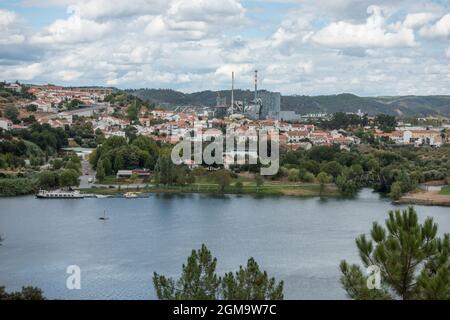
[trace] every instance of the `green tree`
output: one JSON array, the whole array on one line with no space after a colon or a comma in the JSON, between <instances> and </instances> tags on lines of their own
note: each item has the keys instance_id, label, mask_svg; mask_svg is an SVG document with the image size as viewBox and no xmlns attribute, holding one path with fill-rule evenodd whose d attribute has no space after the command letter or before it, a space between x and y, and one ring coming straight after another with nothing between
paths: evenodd
<instances>
[{"instance_id":1,"label":"green tree","mask_svg":"<svg viewBox=\"0 0 450 320\"><path fill-rule=\"evenodd\" d=\"M45 298L41 289L34 287L22 287L22 291L8 293L6 292L4 287L0 287L0 300L45 300Z\"/></svg>"},{"instance_id":2,"label":"green tree","mask_svg":"<svg viewBox=\"0 0 450 320\"><path fill-rule=\"evenodd\" d=\"M320 172L317 176L317 179L320 185L320 194L322 195L325 190L325 185L331 182L332 181L332 177L328 175L328 174L324 172Z\"/></svg>"},{"instance_id":3,"label":"green tree","mask_svg":"<svg viewBox=\"0 0 450 320\"><path fill-rule=\"evenodd\" d=\"M346 261L342 261L340 267L342 273L341 282L349 297L355 299L441 299L446 300L450 299L450 237L448 233L441 238L437 237L438 225L434 223L432 218L427 218L423 224L419 224L417 214L412 206L402 212L398 210L389 212L389 216L386 222L386 230L375 221L370 233L372 240L368 240L364 234L356 239L356 244L364 267L374 266L378 267L381 273L381 289L368 290L367 285L368 277L364 275L360 267L356 265L349 265Z\"/></svg>"},{"instance_id":4,"label":"green tree","mask_svg":"<svg viewBox=\"0 0 450 320\"><path fill-rule=\"evenodd\" d=\"M255 177L255 181L257 190L258 193L259 191L261 186L263 186L264 182L263 177L262 179L261 175L257 174Z\"/></svg>"},{"instance_id":5,"label":"green tree","mask_svg":"<svg viewBox=\"0 0 450 320\"><path fill-rule=\"evenodd\" d=\"M264 299L279 300L283 299L283 282L278 282L273 278L270 279L266 271L261 271L258 265L254 259L250 258L245 269L241 266L236 273L230 272L225 274L223 278L219 277L216 273L217 259L213 257L211 253L204 244L199 251L193 250L191 254L188 258L187 263L183 265L181 277L177 280L154 273L153 282L158 299L167 300L189 300L242 299L246 300L257 299L259 300Z\"/></svg>"},{"instance_id":6,"label":"green tree","mask_svg":"<svg viewBox=\"0 0 450 320\"><path fill-rule=\"evenodd\" d=\"M384 114L380 114L375 117L375 123L379 128L381 130L385 132L390 132L394 131L397 125L397 122L395 116L392 116Z\"/></svg>"},{"instance_id":7,"label":"green tree","mask_svg":"<svg viewBox=\"0 0 450 320\"><path fill-rule=\"evenodd\" d=\"M227 170L223 169L219 170L214 173L214 178L216 182L219 186L220 191L223 192L225 191L225 188L229 186L231 182L231 178L230 174Z\"/></svg>"},{"instance_id":8,"label":"green tree","mask_svg":"<svg viewBox=\"0 0 450 320\"><path fill-rule=\"evenodd\" d=\"M256 261L252 257L247 261L247 265L244 269L241 265L239 269L234 275L231 271L225 275L222 281L222 292L224 300L283 300L283 281L277 283L275 278L269 278L266 271L261 271Z\"/></svg>"},{"instance_id":9,"label":"green tree","mask_svg":"<svg viewBox=\"0 0 450 320\"><path fill-rule=\"evenodd\" d=\"M78 186L79 184L79 179L78 181L79 174L78 172L72 169L66 169L61 172L59 178L59 183L61 187L67 187Z\"/></svg>"},{"instance_id":10,"label":"green tree","mask_svg":"<svg viewBox=\"0 0 450 320\"><path fill-rule=\"evenodd\" d=\"M19 114L20 114L18 109L15 106L9 105L5 108L4 112L4 116L10 120L15 123L19 122L18 121Z\"/></svg>"},{"instance_id":11,"label":"green tree","mask_svg":"<svg viewBox=\"0 0 450 320\"><path fill-rule=\"evenodd\" d=\"M100 162L99 160L96 170L96 178L98 181L102 181L104 180L106 176L105 169L103 163L104 163L102 159Z\"/></svg>"},{"instance_id":12,"label":"green tree","mask_svg":"<svg viewBox=\"0 0 450 320\"><path fill-rule=\"evenodd\" d=\"M46 171L44 171L39 174L38 183L39 187L43 189L51 189L55 188L59 186L59 178L56 172Z\"/></svg>"},{"instance_id":13,"label":"green tree","mask_svg":"<svg viewBox=\"0 0 450 320\"><path fill-rule=\"evenodd\" d=\"M293 168L288 171L288 180L294 182L298 181L299 177L299 169L297 169Z\"/></svg>"},{"instance_id":14,"label":"green tree","mask_svg":"<svg viewBox=\"0 0 450 320\"><path fill-rule=\"evenodd\" d=\"M394 200L398 200L401 198L402 194L402 190L401 183L399 182L394 182L391 187L391 192L390 190L389 196Z\"/></svg>"},{"instance_id":15,"label":"green tree","mask_svg":"<svg viewBox=\"0 0 450 320\"><path fill-rule=\"evenodd\" d=\"M218 298L218 290L220 286L220 279L215 273L217 261L211 254L207 247L203 244L200 250L197 251L193 250L187 261L186 265L183 265L181 277L176 281L171 278L166 278L165 276L159 275L155 272L153 278L154 285L158 299L165 300L213 300Z\"/></svg>"},{"instance_id":16,"label":"green tree","mask_svg":"<svg viewBox=\"0 0 450 320\"><path fill-rule=\"evenodd\" d=\"M235 187L238 193L241 193L243 188L243 183L241 181L237 181L235 184Z\"/></svg>"},{"instance_id":17,"label":"green tree","mask_svg":"<svg viewBox=\"0 0 450 320\"><path fill-rule=\"evenodd\" d=\"M157 184L170 185L173 183L174 179L174 164L173 164L169 155L163 155L159 157L157 162L155 166L155 170L156 176L155 174L156 182Z\"/></svg>"}]
</instances>

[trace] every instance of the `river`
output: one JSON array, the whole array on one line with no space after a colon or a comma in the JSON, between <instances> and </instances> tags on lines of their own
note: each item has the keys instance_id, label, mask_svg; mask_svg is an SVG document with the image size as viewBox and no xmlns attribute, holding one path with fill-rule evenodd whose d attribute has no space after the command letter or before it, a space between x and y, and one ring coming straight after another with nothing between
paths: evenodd
<instances>
[{"instance_id":1,"label":"river","mask_svg":"<svg viewBox=\"0 0 450 320\"><path fill-rule=\"evenodd\" d=\"M179 276L183 264L193 248L199 248L204 242L218 259L218 273L235 270L253 256L263 269L285 283L285 298L290 299L345 299L345 293L339 283L339 262L344 258L351 262L359 262L354 240L359 235L369 231L373 221L384 222L390 209L400 208L368 190L363 190L355 200L307 198L273 197L261 198L235 195L215 196L194 194L182 195L151 194L149 198L129 199L38 200L31 196L0 199L0 234L5 238L0 250L0 285L6 286L7 290L18 290L23 284L41 287L48 298L69 299L156 299L151 277L154 271L171 276ZM431 215L440 226L439 234L450 231L450 209L442 207L421 207L417 208L421 220ZM66 269L70 264L81 267L81 290L66 289ZM110 220L104 221L98 220L105 209Z\"/></svg>"}]
</instances>

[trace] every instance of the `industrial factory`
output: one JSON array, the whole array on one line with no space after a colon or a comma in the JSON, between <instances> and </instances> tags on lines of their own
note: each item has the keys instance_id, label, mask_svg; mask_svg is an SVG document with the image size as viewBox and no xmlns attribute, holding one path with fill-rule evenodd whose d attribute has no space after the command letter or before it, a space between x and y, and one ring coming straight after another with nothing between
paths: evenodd
<instances>
[{"instance_id":1,"label":"industrial factory","mask_svg":"<svg viewBox=\"0 0 450 320\"><path fill-rule=\"evenodd\" d=\"M232 71L231 82L231 101L228 105L226 97L217 96L217 100L215 110L215 117L222 117L229 116L235 118L245 117L254 120L262 120L266 119L279 120L280 114L281 94L276 92L270 92L266 91L258 92L258 71L255 69L254 76L254 97L250 101L244 100L235 100L234 89L235 74Z\"/></svg>"}]
</instances>

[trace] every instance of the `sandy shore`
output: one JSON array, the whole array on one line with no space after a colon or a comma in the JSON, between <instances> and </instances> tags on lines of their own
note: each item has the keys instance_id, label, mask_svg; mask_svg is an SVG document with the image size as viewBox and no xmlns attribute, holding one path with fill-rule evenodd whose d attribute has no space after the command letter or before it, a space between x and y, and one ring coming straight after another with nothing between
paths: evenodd
<instances>
[{"instance_id":1,"label":"sandy shore","mask_svg":"<svg viewBox=\"0 0 450 320\"><path fill-rule=\"evenodd\" d=\"M397 203L406 204L428 205L441 206L450 206L450 196L446 195L442 195L437 192L431 191L422 191L420 192L408 193L398 200Z\"/></svg>"}]
</instances>

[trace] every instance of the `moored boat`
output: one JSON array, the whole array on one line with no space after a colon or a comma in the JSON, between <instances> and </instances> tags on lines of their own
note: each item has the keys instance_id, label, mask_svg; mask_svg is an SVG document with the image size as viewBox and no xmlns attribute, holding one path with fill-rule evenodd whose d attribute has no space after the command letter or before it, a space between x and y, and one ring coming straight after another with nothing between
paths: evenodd
<instances>
[{"instance_id":1,"label":"moored boat","mask_svg":"<svg viewBox=\"0 0 450 320\"><path fill-rule=\"evenodd\" d=\"M37 198L44 199L81 199L85 196L78 191L60 191L62 190L53 191L39 190L39 191L36 195Z\"/></svg>"},{"instance_id":2,"label":"moored boat","mask_svg":"<svg viewBox=\"0 0 450 320\"><path fill-rule=\"evenodd\" d=\"M127 198L137 198L138 196L138 194L134 192L128 192L124 194L124 197Z\"/></svg>"}]
</instances>

